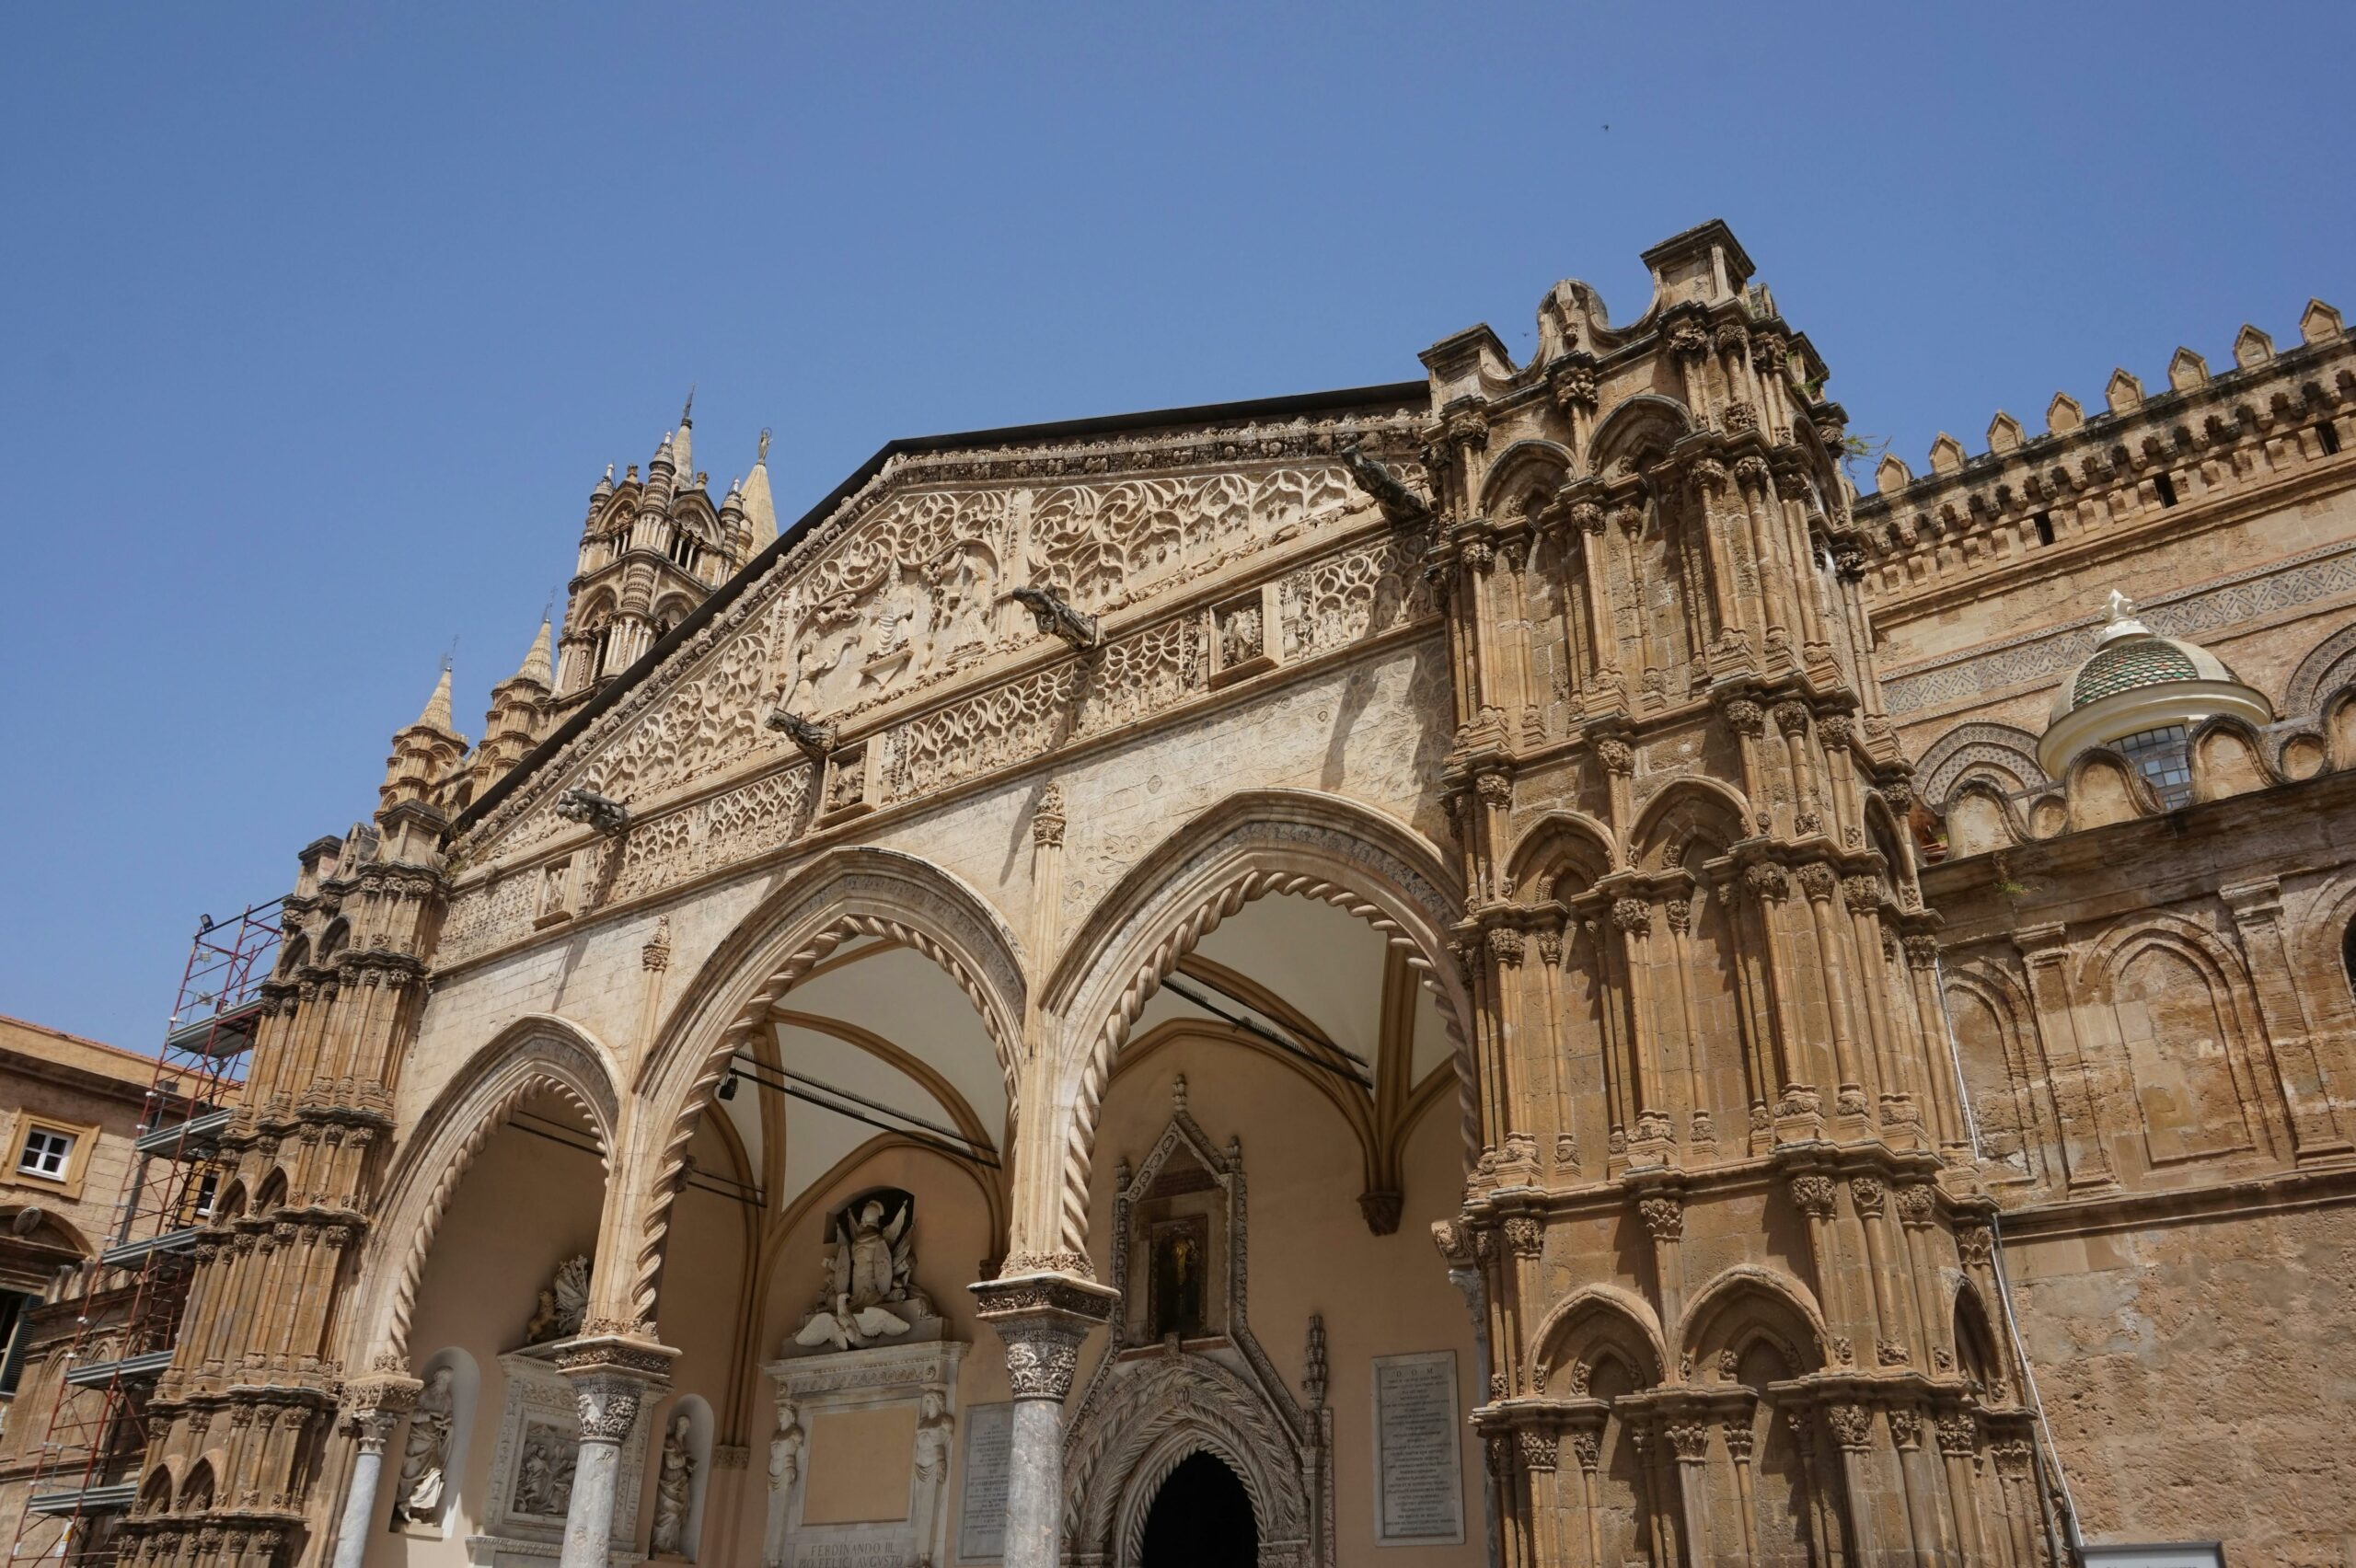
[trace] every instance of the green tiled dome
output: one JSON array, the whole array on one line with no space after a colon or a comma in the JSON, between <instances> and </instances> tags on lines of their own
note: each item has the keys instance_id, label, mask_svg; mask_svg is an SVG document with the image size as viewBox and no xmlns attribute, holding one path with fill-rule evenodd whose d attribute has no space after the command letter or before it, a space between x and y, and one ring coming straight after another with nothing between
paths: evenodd
<instances>
[{"instance_id":1,"label":"green tiled dome","mask_svg":"<svg viewBox=\"0 0 2356 1568\"><path fill-rule=\"evenodd\" d=\"M2072 708L2079 708L2130 688L2202 678L2191 657L2175 642L2154 636L2126 638L2099 650L2078 672L2072 687Z\"/></svg>"}]
</instances>

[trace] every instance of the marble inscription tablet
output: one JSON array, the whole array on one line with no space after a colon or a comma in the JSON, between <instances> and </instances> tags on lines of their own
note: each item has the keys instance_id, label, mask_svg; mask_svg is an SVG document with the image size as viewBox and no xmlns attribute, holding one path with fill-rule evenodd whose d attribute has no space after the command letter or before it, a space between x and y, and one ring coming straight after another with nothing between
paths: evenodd
<instances>
[{"instance_id":1,"label":"marble inscription tablet","mask_svg":"<svg viewBox=\"0 0 2356 1568\"><path fill-rule=\"evenodd\" d=\"M1373 1413L1377 1510L1377 1545L1460 1544L1464 1537L1455 1354L1445 1351L1374 1358Z\"/></svg>"},{"instance_id":2,"label":"marble inscription tablet","mask_svg":"<svg viewBox=\"0 0 2356 1568\"><path fill-rule=\"evenodd\" d=\"M957 1546L958 1560L971 1562L996 1562L1003 1559L1005 1514L1011 1457L1011 1401L969 1407L966 1414Z\"/></svg>"}]
</instances>

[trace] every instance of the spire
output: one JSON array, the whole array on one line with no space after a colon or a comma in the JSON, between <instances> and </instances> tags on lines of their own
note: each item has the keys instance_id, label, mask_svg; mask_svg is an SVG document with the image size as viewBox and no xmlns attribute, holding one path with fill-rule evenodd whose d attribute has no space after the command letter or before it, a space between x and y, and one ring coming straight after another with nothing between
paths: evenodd
<instances>
[{"instance_id":1,"label":"spire","mask_svg":"<svg viewBox=\"0 0 2356 1568\"><path fill-rule=\"evenodd\" d=\"M452 710L452 676L450 663L445 660L436 685L416 725L434 729L446 733L456 733Z\"/></svg>"},{"instance_id":2,"label":"spire","mask_svg":"<svg viewBox=\"0 0 2356 1568\"><path fill-rule=\"evenodd\" d=\"M756 552L778 535L778 527L766 462L771 437L770 431L764 429L759 437L756 462L742 486L743 503L750 532L750 546L747 555Z\"/></svg>"},{"instance_id":3,"label":"spire","mask_svg":"<svg viewBox=\"0 0 2356 1568\"><path fill-rule=\"evenodd\" d=\"M537 682L544 686L551 686L553 678L551 657L551 621L545 615L537 635L515 678Z\"/></svg>"},{"instance_id":4,"label":"spire","mask_svg":"<svg viewBox=\"0 0 2356 1568\"><path fill-rule=\"evenodd\" d=\"M674 459L676 471L683 477L692 476L692 409L694 388L691 385L683 408L676 435L673 439Z\"/></svg>"}]
</instances>

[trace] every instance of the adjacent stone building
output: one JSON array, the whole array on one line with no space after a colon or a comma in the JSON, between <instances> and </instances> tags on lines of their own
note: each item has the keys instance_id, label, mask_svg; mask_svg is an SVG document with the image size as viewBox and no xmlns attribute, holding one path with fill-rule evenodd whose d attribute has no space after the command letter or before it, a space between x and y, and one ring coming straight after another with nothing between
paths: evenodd
<instances>
[{"instance_id":1,"label":"adjacent stone building","mask_svg":"<svg viewBox=\"0 0 2356 1568\"><path fill-rule=\"evenodd\" d=\"M2356 351L2320 305L2287 349L2246 328L2226 372L2179 352L2163 393L2117 375L2101 414L2058 398L2038 437L2000 414L1981 457L1943 437L1923 479L1888 460L1863 498L1826 367L1715 223L1647 252L1654 298L1623 328L1584 283L1550 290L1526 363L1481 327L1425 350L1423 379L1353 391L894 443L780 532L762 458L713 505L685 416L645 467L592 490L561 638L546 626L469 746L442 686L395 743L373 821L306 847L175 1363L157 1387L139 1498L110 1538L136 1563L1050 1563L2004 1565L2062 1562L2078 1541L2222 1540L2234 1562L2343 1562L2356 1523L2327 1345L2356 1329L2351 1281L2350 678L2356 675Z\"/></svg>"}]
</instances>

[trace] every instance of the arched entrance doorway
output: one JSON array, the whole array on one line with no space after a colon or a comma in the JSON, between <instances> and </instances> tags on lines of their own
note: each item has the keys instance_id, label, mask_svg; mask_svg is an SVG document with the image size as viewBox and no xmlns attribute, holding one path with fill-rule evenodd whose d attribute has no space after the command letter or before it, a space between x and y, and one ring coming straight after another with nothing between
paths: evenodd
<instances>
[{"instance_id":1,"label":"arched entrance doorway","mask_svg":"<svg viewBox=\"0 0 2356 1568\"><path fill-rule=\"evenodd\" d=\"M1181 1462L1162 1482L1149 1511L1140 1551L1139 1568L1252 1568L1257 1560L1257 1531L1250 1498L1237 1473L1209 1453L1198 1451Z\"/></svg>"}]
</instances>

